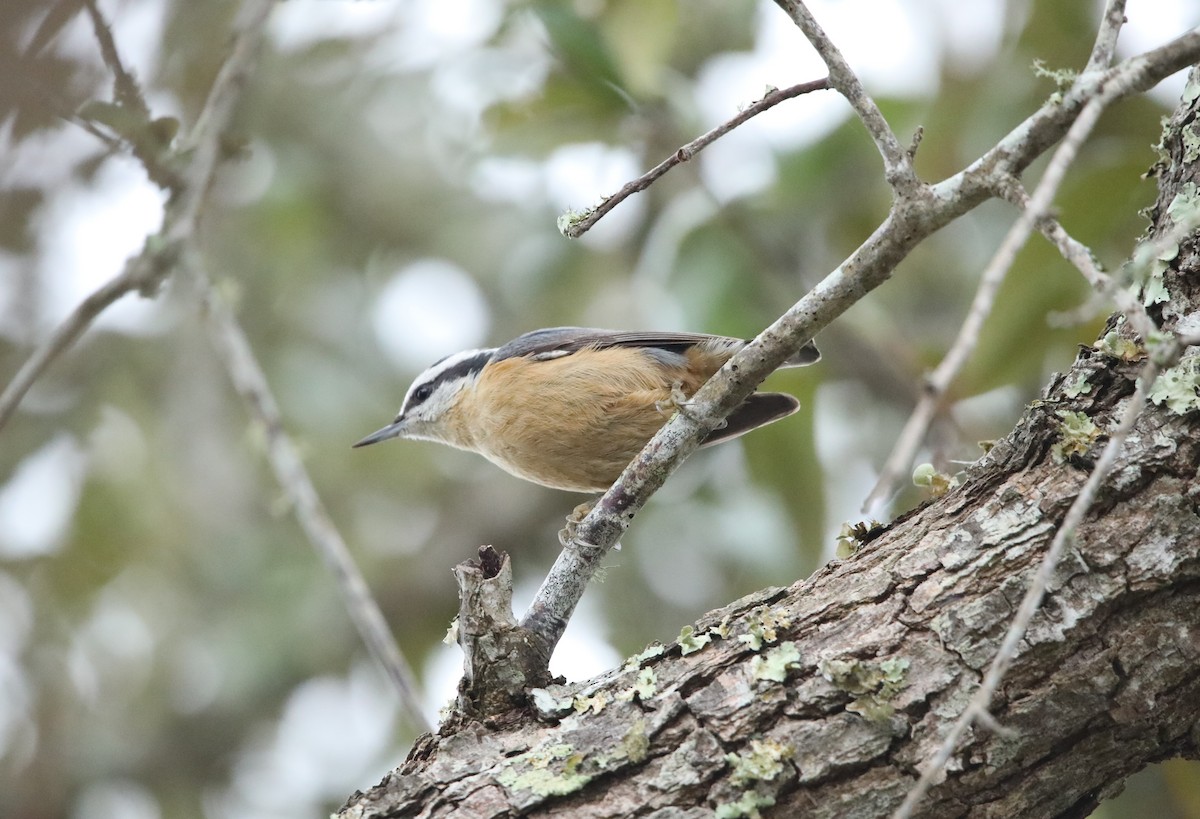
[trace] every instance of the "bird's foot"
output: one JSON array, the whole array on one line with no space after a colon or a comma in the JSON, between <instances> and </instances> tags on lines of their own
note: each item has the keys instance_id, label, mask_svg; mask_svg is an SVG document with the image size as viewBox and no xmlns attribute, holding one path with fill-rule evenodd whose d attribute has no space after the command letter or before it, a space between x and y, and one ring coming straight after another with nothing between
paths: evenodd
<instances>
[{"instance_id":1,"label":"bird's foot","mask_svg":"<svg viewBox=\"0 0 1200 819\"><path fill-rule=\"evenodd\" d=\"M573 543L577 543L576 536L579 525L595 505L595 501L587 501L576 506L572 512L566 518L565 526L557 533L562 547L568 547Z\"/></svg>"}]
</instances>

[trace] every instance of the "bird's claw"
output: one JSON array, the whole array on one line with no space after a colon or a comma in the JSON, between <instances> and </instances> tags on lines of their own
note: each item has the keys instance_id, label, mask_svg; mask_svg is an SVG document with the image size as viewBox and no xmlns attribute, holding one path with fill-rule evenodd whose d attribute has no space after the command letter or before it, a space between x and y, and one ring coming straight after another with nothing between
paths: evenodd
<instances>
[{"instance_id":1,"label":"bird's claw","mask_svg":"<svg viewBox=\"0 0 1200 819\"><path fill-rule=\"evenodd\" d=\"M560 544L565 548L575 543L580 543L576 539L576 535L579 525L595 505L594 500L578 504L566 518L565 526L558 533ZM584 546L593 544L580 544Z\"/></svg>"},{"instance_id":2,"label":"bird's claw","mask_svg":"<svg viewBox=\"0 0 1200 819\"><path fill-rule=\"evenodd\" d=\"M676 412L687 415L691 402L683 391L682 382L676 381L672 386L670 398L660 400L655 402L655 407L658 412L663 415L669 417Z\"/></svg>"}]
</instances>

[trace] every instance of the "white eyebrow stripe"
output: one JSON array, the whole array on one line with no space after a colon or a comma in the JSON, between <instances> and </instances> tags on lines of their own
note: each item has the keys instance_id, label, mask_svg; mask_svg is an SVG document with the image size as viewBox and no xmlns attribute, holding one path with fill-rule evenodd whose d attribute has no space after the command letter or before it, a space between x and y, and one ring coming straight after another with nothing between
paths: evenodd
<instances>
[{"instance_id":1,"label":"white eyebrow stripe","mask_svg":"<svg viewBox=\"0 0 1200 819\"><path fill-rule=\"evenodd\" d=\"M495 349L483 349L467 350L448 356L427 369L413 382L405 396L403 406L407 406L412 395L420 386L429 385L435 390L440 384L463 377L469 374L478 373L492 359Z\"/></svg>"}]
</instances>

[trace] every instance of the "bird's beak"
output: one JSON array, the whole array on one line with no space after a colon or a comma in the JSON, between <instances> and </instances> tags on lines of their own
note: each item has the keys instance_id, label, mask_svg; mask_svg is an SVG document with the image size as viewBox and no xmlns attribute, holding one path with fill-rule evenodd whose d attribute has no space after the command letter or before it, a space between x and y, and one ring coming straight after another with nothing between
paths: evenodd
<instances>
[{"instance_id":1,"label":"bird's beak","mask_svg":"<svg viewBox=\"0 0 1200 819\"><path fill-rule=\"evenodd\" d=\"M352 445L352 448L362 447L392 438L398 437L404 434L406 425L404 419L400 418L391 424L369 435Z\"/></svg>"}]
</instances>

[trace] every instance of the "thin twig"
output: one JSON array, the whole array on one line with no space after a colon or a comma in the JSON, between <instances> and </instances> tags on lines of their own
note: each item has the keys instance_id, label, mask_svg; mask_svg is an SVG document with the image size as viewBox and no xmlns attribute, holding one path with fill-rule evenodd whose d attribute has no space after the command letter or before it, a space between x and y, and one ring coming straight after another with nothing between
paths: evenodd
<instances>
[{"instance_id":1,"label":"thin twig","mask_svg":"<svg viewBox=\"0 0 1200 819\"><path fill-rule=\"evenodd\" d=\"M747 121L788 99L830 87L828 77L780 89L772 89L761 99L751 104L732 118L676 150L673 154L639 177L627 183L615 193L604 198L600 204L586 212L565 214L560 220L560 231L568 238L579 238L598 222L606 214L631 195L645 190L659 178L676 166L688 161L710 144Z\"/></svg>"},{"instance_id":2,"label":"thin twig","mask_svg":"<svg viewBox=\"0 0 1200 819\"><path fill-rule=\"evenodd\" d=\"M1104 86L1082 109L1054 154L1028 205L1020 214L981 276L975 298L955 340L939 365L927 379L921 398L884 465L877 482L864 501L863 510L868 511L893 493L898 482L910 468L915 454L925 437L938 407L946 400L946 393L976 347L983 324L991 311L998 289L1039 219L1047 214L1067 171L1075 160L1079 147L1091 132L1102 112L1118 95Z\"/></svg>"},{"instance_id":3,"label":"thin twig","mask_svg":"<svg viewBox=\"0 0 1200 819\"><path fill-rule=\"evenodd\" d=\"M12 416L23 397L54 360L73 345L103 311L133 288L129 282L130 274L123 272L85 298L24 363L0 395L0 431Z\"/></svg>"},{"instance_id":4,"label":"thin twig","mask_svg":"<svg viewBox=\"0 0 1200 819\"><path fill-rule=\"evenodd\" d=\"M1098 31L1085 71L1103 70L1109 67L1116 54L1116 45L1120 31L1126 20L1124 11L1127 0L1108 0L1099 26Z\"/></svg>"},{"instance_id":5,"label":"thin twig","mask_svg":"<svg viewBox=\"0 0 1200 819\"><path fill-rule=\"evenodd\" d=\"M229 56L221 66L194 126L182 143L180 154L191 154L190 171L177 203L178 213L175 230L166 234L167 241L188 240L193 234L200 209L206 198L221 159L222 139L244 88L275 0L255 0L241 11L246 19L244 27L235 39Z\"/></svg>"},{"instance_id":6,"label":"thin twig","mask_svg":"<svg viewBox=\"0 0 1200 819\"><path fill-rule=\"evenodd\" d=\"M120 112L120 116L114 118L110 115L105 123L121 137L120 145L128 148L141 163L150 180L166 189L176 189L180 183L171 159L170 144L176 122L172 117L158 121L153 120L142 90L133 75L125 66L115 43L111 29L98 7L96 0L84 0L84 5L91 20L103 61L114 77L114 105ZM78 113L73 120L82 123L88 121ZM94 134L96 129L88 127Z\"/></svg>"},{"instance_id":7,"label":"thin twig","mask_svg":"<svg viewBox=\"0 0 1200 819\"><path fill-rule=\"evenodd\" d=\"M184 264L191 274L213 345L251 416L264 434L267 458L306 535L334 577L347 611L372 656L377 660L397 691L401 707L411 724L420 732L430 731L430 726L421 710L415 675L402 654L362 574L320 499L295 445L285 430L282 417L265 375L254 354L245 334L227 305L216 293L196 254L185 253Z\"/></svg>"},{"instance_id":8,"label":"thin twig","mask_svg":"<svg viewBox=\"0 0 1200 819\"><path fill-rule=\"evenodd\" d=\"M55 113L63 119L79 127L102 143L112 152L116 152L124 148L124 143L119 139L100 129L96 123L77 113L72 112L56 111Z\"/></svg>"},{"instance_id":9,"label":"thin twig","mask_svg":"<svg viewBox=\"0 0 1200 819\"><path fill-rule=\"evenodd\" d=\"M1146 310L1145 306L1125 287L1120 286L1112 277L1100 269L1091 250L1068 233L1057 220L1049 216L1044 216L1037 221L1037 229L1059 250L1060 254L1078 270L1093 288L1096 294L1112 302L1125 317L1135 332L1144 340L1149 340L1158 330L1157 325ZM1018 187L1012 196L1005 196L1022 208L1027 207L1027 198ZM1191 225L1188 232L1196 226Z\"/></svg>"},{"instance_id":10,"label":"thin twig","mask_svg":"<svg viewBox=\"0 0 1200 819\"><path fill-rule=\"evenodd\" d=\"M150 113L139 85L125 67L115 44L110 27L96 4L96 0L85 0L84 4L92 21L95 35L100 48L103 61L112 73L114 78L114 96L118 104L129 109L139 120L150 121Z\"/></svg>"},{"instance_id":11,"label":"thin twig","mask_svg":"<svg viewBox=\"0 0 1200 819\"><path fill-rule=\"evenodd\" d=\"M1059 559L1068 541L1074 538L1080 524L1092 505L1103 481L1111 471L1126 439L1145 406L1149 389L1160 372L1160 365L1151 357L1139 375L1137 387L1124 410L1120 423L1113 432L1087 480L1059 526L981 684L933 757L925 767L920 778L894 813L891 819L908 819L941 772L968 729L985 714L990 718L989 706L1015 655L1020 642L1025 636L1033 616L1037 612ZM1182 348L1176 345L1176 357Z\"/></svg>"},{"instance_id":12,"label":"thin twig","mask_svg":"<svg viewBox=\"0 0 1200 819\"><path fill-rule=\"evenodd\" d=\"M786 13L801 30L828 67L830 84L844 96L860 119L873 140L884 161L886 180L898 197L914 196L921 186L913 165L911 156L893 132L874 101L868 94L846 60L801 0L775 0L776 4Z\"/></svg>"},{"instance_id":13,"label":"thin twig","mask_svg":"<svg viewBox=\"0 0 1200 819\"><path fill-rule=\"evenodd\" d=\"M991 313L999 290L1009 271L1012 259L1005 264L990 264L982 274L974 297L957 336L947 354L931 374L924 379L921 398L898 437L892 452L881 469L879 480L862 505L866 513L894 491L895 486L911 468L914 457L938 412L945 404L949 388L976 347L985 320Z\"/></svg>"}]
</instances>

